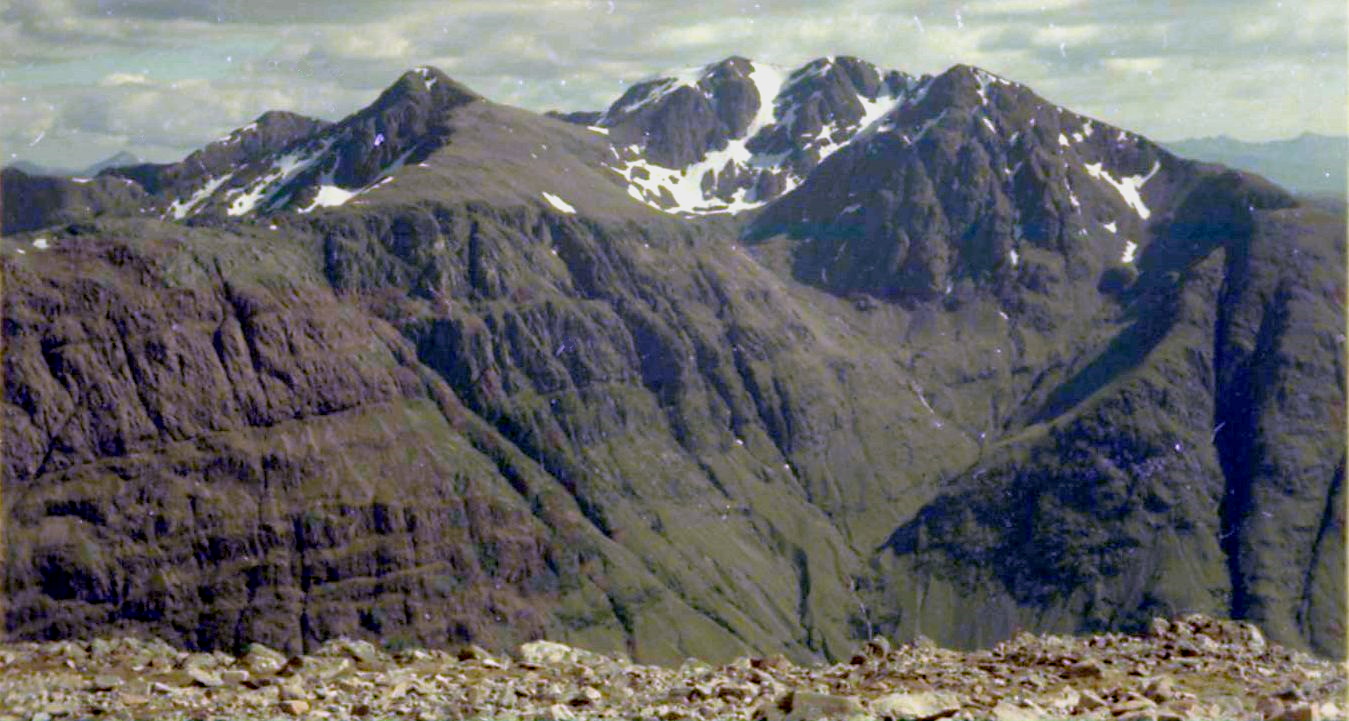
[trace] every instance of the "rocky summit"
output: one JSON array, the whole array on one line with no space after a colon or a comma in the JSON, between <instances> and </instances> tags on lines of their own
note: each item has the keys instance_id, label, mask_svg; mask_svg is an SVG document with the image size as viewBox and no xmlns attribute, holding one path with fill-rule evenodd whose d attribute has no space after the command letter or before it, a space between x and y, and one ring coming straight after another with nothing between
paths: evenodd
<instances>
[{"instance_id":1,"label":"rocky summit","mask_svg":"<svg viewBox=\"0 0 1349 721\"><path fill-rule=\"evenodd\" d=\"M791 70L737 57L636 83L606 109L544 115L498 104L427 66L403 73L368 106L335 123L271 112L175 163L108 167L91 178L46 178L7 168L3 180L3 608L8 640L71 644L10 647L23 713L55 713L68 698L22 685L78 675L92 705L143 699L130 715L194 714L193 704L231 693L255 713L506 713L528 695L531 713L640 712L819 716L1083 714L1324 715L1322 687L1339 672L1298 655L1344 656L1345 220L1343 205L1303 199L1257 176L1183 158L1137 134L1058 106L1016 81L965 65L926 77L833 56ZM501 656L539 638L644 664L732 663L722 671L640 668L659 698L597 670L576 686L549 660L530 670ZM479 661L440 654L345 658L329 644L339 637L394 648L485 648ZM1197 613L1241 623L1184 625L1143 642L1153 620ZM505 680L485 697L435 696L472 678ZM854 649L877 636L906 647L852 664ZM159 637L163 645L83 645L90 637ZM402 693L354 691L406 672ZM1233 645L1223 629L1269 640L1268 649ZM1085 640L1026 640L1020 632L1078 635ZM562 669L582 652L555 649Z\"/></svg>"},{"instance_id":2,"label":"rocky summit","mask_svg":"<svg viewBox=\"0 0 1349 721\"><path fill-rule=\"evenodd\" d=\"M334 638L304 655L290 657L257 643L237 655L180 651L162 642L123 638L90 641L0 645L0 719L123 718L152 719L370 718L393 719L716 719L809 720L991 719L995 721L1066 719L1310 721L1343 718L1346 669L1267 642L1253 625L1192 616L1152 620L1147 638L1107 634L1076 638L1020 634L987 650L961 654L924 640L894 648L881 637L861 645L845 660L832 665L799 666L781 656L745 656L716 667L690 658L678 667L648 666L547 641L524 643L510 655L494 655L472 644L453 651L381 648L364 641Z\"/></svg>"}]
</instances>

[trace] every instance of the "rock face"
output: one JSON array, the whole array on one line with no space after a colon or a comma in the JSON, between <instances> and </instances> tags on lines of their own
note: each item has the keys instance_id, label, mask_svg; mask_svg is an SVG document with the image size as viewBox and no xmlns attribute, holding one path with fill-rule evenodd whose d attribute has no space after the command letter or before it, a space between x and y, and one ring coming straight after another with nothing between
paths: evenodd
<instances>
[{"instance_id":1,"label":"rock face","mask_svg":"<svg viewBox=\"0 0 1349 721\"><path fill-rule=\"evenodd\" d=\"M150 201L143 189L132 181L105 176L92 179L31 175L16 168L8 167L0 171L0 189L3 193L0 204L0 233L9 234L31 231L61 223L66 223L107 214L117 216L137 214Z\"/></svg>"},{"instance_id":2,"label":"rock face","mask_svg":"<svg viewBox=\"0 0 1349 721\"><path fill-rule=\"evenodd\" d=\"M283 111L268 111L252 122L217 140L177 163L163 164L144 163L109 168L107 175L135 180L149 194L162 196L170 199L189 198L200 185L235 173L239 167L281 151L296 141L307 137L327 126L328 122Z\"/></svg>"},{"instance_id":3,"label":"rock face","mask_svg":"<svg viewBox=\"0 0 1349 721\"><path fill-rule=\"evenodd\" d=\"M281 129L225 179L155 191L156 219L134 208L3 240L5 627L13 638L70 638L103 629L157 636L193 650L242 652L252 642L298 655L340 635L403 646L475 644L494 653L540 637L647 662L781 653L796 660L846 659L859 640L877 635L985 647L1025 629L1080 633L1144 629L1152 616L1196 611L1250 620L1272 641L1331 655L1343 652L1343 216L1298 201L1260 179L1180 159L1141 138L1049 105L1025 88L969 67L915 81L844 58L813 62L768 93L758 65L733 58L679 83L639 86L589 128L489 103L430 68L406 73L369 108L293 140ZM660 211L633 183L634 159L714 153L721 142L778 155L805 176L759 212L694 219ZM648 149L627 149L638 126L670 133ZM827 155L812 142L827 125L850 135ZM788 98L759 130L763 97ZM1087 662L1074 679L1107 674Z\"/></svg>"},{"instance_id":4,"label":"rock face","mask_svg":"<svg viewBox=\"0 0 1349 721\"><path fill-rule=\"evenodd\" d=\"M621 151L614 169L624 176L636 198L665 210L698 213L758 207L799 184L824 158L850 142L900 98L910 92L919 81L896 71L884 71L855 57L822 58L794 71L733 56L721 62L634 85L592 123L605 131Z\"/></svg>"},{"instance_id":5,"label":"rock face","mask_svg":"<svg viewBox=\"0 0 1349 721\"><path fill-rule=\"evenodd\" d=\"M645 666L541 640L520 649L515 658L414 649L389 651L339 638L270 670L244 670L255 650L243 657L185 653L161 642L124 638L86 643L14 644L0 647L0 715L6 719L38 716L180 718L187 712L211 717L254 718L301 716L415 719L504 718L860 719L873 720L1126 718L1209 719L1341 719L1345 669L1276 647L1256 649L1239 640L1230 624L1190 616L1171 625L1175 632L1144 639L1110 634L1081 639L1023 636L987 650L966 655L924 644L858 651L850 663L803 667L759 657L742 657L717 668L691 660L678 667ZM1085 680L1064 670L1087 663L1106 670ZM1207 650L1197 649L1194 639L1208 640Z\"/></svg>"}]
</instances>

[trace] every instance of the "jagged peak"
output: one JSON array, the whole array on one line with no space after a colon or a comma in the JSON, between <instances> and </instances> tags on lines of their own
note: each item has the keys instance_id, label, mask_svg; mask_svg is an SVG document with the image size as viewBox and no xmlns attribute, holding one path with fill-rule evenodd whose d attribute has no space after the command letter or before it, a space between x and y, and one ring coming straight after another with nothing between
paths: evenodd
<instances>
[{"instance_id":1,"label":"jagged peak","mask_svg":"<svg viewBox=\"0 0 1349 721\"><path fill-rule=\"evenodd\" d=\"M430 96L438 102L447 102L452 105L458 105L482 99L481 95L455 80L439 69L432 66L418 66L405 72L378 97L371 107L383 107L412 98Z\"/></svg>"},{"instance_id":2,"label":"jagged peak","mask_svg":"<svg viewBox=\"0 0 1349 721\"><path fill-rule=\"evenodd\" d=\"M253 122L260 126L266 126L286 122L309 122L319 124L326 124L327 121L286 110L267 110L255 118Z\"/></svg>"},{"instance_id":3,"label":"jagged peak","mask_svg":"<svg viewBox=\"0 0 1349 721\"><path fill-rule=\"evenodd\" d=\"M737 55L732 55L720 61L704 66L702 76L705 78L728 72L743 75L751 72L757 63L748 58Z\"/></svg>"}]
</instances>

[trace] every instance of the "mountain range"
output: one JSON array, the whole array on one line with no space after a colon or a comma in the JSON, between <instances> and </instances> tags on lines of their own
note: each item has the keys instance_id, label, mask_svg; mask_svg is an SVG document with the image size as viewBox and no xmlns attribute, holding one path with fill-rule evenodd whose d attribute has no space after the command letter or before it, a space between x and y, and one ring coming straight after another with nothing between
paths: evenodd
<instances>
[{"instance_id":1,"label":"mountain range","mask_svg":"<svg viewBox=\"0 0 1349 721\"><path fill-rule=\"evenodd\" d=\"M22 160L15 162L7 166L21 171L28 175L37 175L91 178L106 169L143 163L143 159L127 151L120 151L108 157L94 163L81 170L74 170L65 168L49 167Z\"/></svg>"},{"instance_id":2,"label":"mountain range","mask_svg":"<svg viewBox=\"0 0 1349 721\"><path fill-rule=\"evenodd\" d=\"M1261 142L1247 142L1224 136L1196 138L1165 143L1168 148L1183 156L1211 162L1216 162L1257 173L1297 193L1311 195L1329 195L1343 198L1349 190L1349 177L1345 174L1349 163L1349 137L1304 133L1294 138Z\"/></svg>"},{"instance_id":3,"label":"mountain range","mask_svg":"<svg viewBox=\"0 0 1349 721\"><path fill-rule=\"evenodd\" d=\"M847 57L821 58L793 71L737 57L636 84L602 111L541 115L492 102L429 66L408 71L366 107L336 123L273 111L175 163L107 168L87 182L4 170L3 190L5 627L15 639L144 632L196 648L239 648L252 640L295 651L339 635L440 646L470 642L501 649L539 636L655 662L781 652L798 659L837 659L874 634L973 648L1028 631L1140 630L1151 617L1191 612L1253 620L1274 640L1335 657L1344 643L1344 208L1307 203L1261 177L1181 157L1144 137L1052 104L1025 86L969 65L919 77Z\"/></svg>"}]
</instances>

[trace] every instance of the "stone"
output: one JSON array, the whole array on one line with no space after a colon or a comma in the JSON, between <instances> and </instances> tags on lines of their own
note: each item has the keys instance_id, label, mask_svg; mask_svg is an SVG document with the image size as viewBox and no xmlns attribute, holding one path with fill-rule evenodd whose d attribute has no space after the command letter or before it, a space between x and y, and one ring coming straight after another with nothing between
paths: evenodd
<instances>
[{"instance_id":1,"label":"stone","mask_svg":"<svg viewBox=\"0 0 1349 721\"><path fill-rule=\"evenodd\" d=\"M546 708L542 717L548 721L571 721L576 718L574 712L569 708L562 704L552 704Z\"/></svg>"},{"instance_id":2,"label":"stone","mask_svg":"<svg viewBox=\"0 0 1349 721\"><path fill-rule=\"evenodd\" d=\"M190 678L193 683L200 686L210 688L220 687L224 683L219 674L206 668L199 666L188 666L185 670L186 675Z\"/></svg>"},{"instance_id":3,"label":"stone","mask_svg":"<svg viewBox=\"0 0 1349 721\"><path fill-rule=\"evenodd\" d=\"M125 681L121 678L116 676L104 674L95 676L91 681L90 685L90 689L94 691L111 691L123 685Z\"/></svg>"},{"instance_id":4,"label":"stone","mask_svg":"<svg viewBox=\"0 0 1349 721\"><path fill-rule=\"evenodd\" d=\"M1321 709L1320 705L1305 703L1299 703L1287 706L1283 712L1278 718L1279 721L1321 721L1322 717Z\"/></svg>"},{"instance_id":5,"label":"stone","mask_svg":"<svg viewBox=\"0 0 1349 721\"><path fill-rule=\"evenodd\" d=\"M784 721L815 721L819 719L829 719L833 721L844 721L848 719L865 719L869 716L856 697L800 691L792 691L786 704Z\"/></svg>"},{"instance_id":6,"label":"stone","mask_svg":"<svg viewBox=\"0 0 1349 721\"><path fill-rule=\"evenodd\" d=\"M257 675L274 673L282 668L286 664L287 658L279 652L259 643L252 643L247 646L247 651L240 660L241 665L252 674Z\"/></svg>"},{"instance_id":7,"label":"stone","mask_svg":"<svg viewBox=\"0 0 1349 721\"><path fill-rule=\"evenodd\" d=\"M1150 680L1145 686L1144 693L1145 697L1159 704L1173 699L1177 696L1172 680L1167 677L1161 677Z\"/></svg>"},{"instance_id":8,"label":"stone","mask_svg":"<svg viewBox=\"0 0 1349 721\"><path fill-rule=\"evenodd\" d=\"M1023 701L1019 703L1015 703L1007 699L1003 699L998 702L990 712L991 721L1037 721L1048 716L1045 710L1028 701Z\"/></svg>"},{"instance_id":9,"label":"stone","mask_svg":"<svg viewBox=\"0 0 1349 721\"><path fill-rule=\"evenodd\" d=\"M384 694L383 698L386 703L390 701L399 699L406 695L410 689L412 685L408 680L401 680L396 683Z\"/></svg>"},{"instance_id":10,"label":"stone","mask_svg":"<svg viewBox=\"0 0 1349 721\"><path fill-rule=\"evenodd\" d=\"M250 680L251 677L248 671L241 669L230 669L219 672L219 677L223 683L231 685L243 684Z\"/></svg>"},{"instance_id":11,"label":"stone","mask_svg":"<svg viewBox=\"0 0 1349 721\"><path fill-rule=\"evenodd\" d=\"M784 671L792 666L790 662L785 656L780 654L767 657L757 657L751 659L751 666L756 669Z\"/></svg>"},{"instance_id":12,"label":"stone","mask_svg":"<svg viewBox=\"0 0 1349 721\"><path fill-rule=\"evenodd\" d=\"M362 640L346 638L338 638L324 645L330 654L338 654L347 656L354 661L368 666L376 664L380 661L380 653L372 643Z\"/></svg>"},{"instance_id":13,"label":"stone","mask_svg":"<svg viewBox=\"0 0 1349 721\"><path fill-rule=\"evenodd\" d=\"M573 706L588 706L600 703L603 699L603 694L598 690L592 687L587 686L581 688L571 698L568 703Z\"/></svg>"},{"instance_id":14,"label":"stone","mask_svg":"<svg viewBox=\"0 0 1349 721\"><path fill-rule=\"evenodd\" d=\"M1191 642L1197 651L1203 655L1218 655L1222 650L1222 645L1217 641L1208 635L1202 634L1198 634L1193 637Z\"/></svg>"},{"instance_id":15,"label":"stone","mask_svg":"<svg viewBox=\"0 0 1349 721\"><path fill-rule=\"evenodd\" d=\"M724 683L716 687L715 692L715 697L725 700L740 701L752 698L757 694L757 690L754 685L746 683Z\"/></svg>"},{"instance_id":16,"label":"stone","mask_svg":"<svg viewBox=\"0 0 1349 721\"><path fill-rule=\"evenodd\" d=\"M1252 623L1246 622L1239 622L1237 626L1239 630L1239 641L1244 644L1251 653L1256 655L1260 655L1264 654L1268 647L1268 645L1260 629Z\"/></svg>"},{"instance_id":17,"label":"stone","mask_svg":"<svg viewBox=\"0 0 1349 721\"><path fill-rule=\"evenodd\" d=\"M1075 662L1064 669L1060 674L1066 678L1098 678L1102 676L1104 672L1099 661L1091 659Z\"/></svg>"},{"instance_id":18,"label":"stone","mask_svg":"<svg viewBox=\"0 0 1349 721\"><path fill-rule=\"evenodd\" d=\"M959 701L954 695L940 692L919 692L917 693L898 693L886 695L871 702L870 707L873 714L882 719L914 719L921 721L928 719L938 719L953 715L959 712L961 705Z\"/></svg>"},{"instance_id":19,"label":"stone","mask_svg":"<svg viewBox=\"0 0 1349 721\"><path fill-rule=\"evenodd\" d=\"M124 705L132 707L144 706L150 702L150 698L141 694L133 693L123 693L118 695L117 700Z\"/></svg>"},{"instance_id":20,"label":"stone","mask_svg":"<svg viewBox=\"0 0 1349 721\"><path fill-rule=\"evenodd\" d=\"M597 654L558 643L541 640L531 642L521 645L518 649L518 655L522 661L546 666L567 663L574 663L578 664L594 661L602 658Z\"/></svg>"},{"instance_id":21,"label":"stone","mask_svg":"<svg viewBox=\"0 0 1349 721\"><path fill-rule=\"evenodd\" d=\"M1091 689L1083 689L1078 692L1080 700L1077 707L1081 711L1088 712L1107 707L1109 705L1101 696Z\"/></svg>"},{"instance_id":22,"label":"stone","mask_svg":"<svg viewBox=\"0 0 1349 721\"><path fill-rule=\"evenodd\" d=\"M306 700L293 699L280 701L278 705L281 710L286 713L293 716L298 716L308 713L310 709L310 705Z\"/></svg>"},{"instance_id":23,"label":"stone","mask_svg":"<svg viewBox=\"0 0 1349 721\"><path fill-rule=\"evenodd\" d=\"M1066 686L1061 689L1047 698L1044 702L1058 715L1066 715L1079 706L1082 698L1081 693L1071 686Z\"/></svg>"},{"instance_id":24,"label":"stone","mask_svg":"<svg viewBox=\"0 0 1349 721\"><path fill-rule=\"evenodd\" d=\"M297 679L291 679L276 686L279 700L308 700L311 695L302 683Z\"/></svg>"},{"instance_id":25,"label":"stone","mask_svg":"<svg viewBox=\"0 0 1349 721\"><path fill-rule=\"evenodd\" d=\"M1149 698L1138 694L1130 693L1118 702L1110 706L1111 713L1117 717L1127 714L1139 711L1146 711L1151 712L1156 708L1157 704Z\"/></svg>"},{"instance_id":26,"label":"stone","mask_svg":"<svg viewBox=\"0 0 1349 721\"><path fill-rule=\"evenodd\" d=\"M458 661L481 661L491 659L492 655L480 646L472 643L461 648L457 655Z\"/></svg>"},{"instance_id":27,"label":"stone","mask_svg":"<svg viewBox=\"0 0 1349 721\"><path fill-rule=\"evenodd\" d=\"M214 669L220 665L219 660L214 654L202 653L192 653L181 661L180 666L185 669L193 668Z\"/></svg>"},{"instance_id":28,"label":"stone","mask_svg":"<svg viewBox=\"0 0 1349 721\"><path fill-rule=\"evenodd\" d=\"M1172 625L1167 619L1155 617L1149 622L1148 631L1148 636L1154 638L1164 638L1171 634Z\"/></svg>"},{"instance_id":29,"label":"stone","mask_svg":"<svg viewBox=\"0 0 1349 721\"><path fill-rule=\"evenodd\" d=\"M1259 700L1256 705L1256 711L1264 721L1272 721L1280 718L1284 715L1285 708L1284 704L1278 699L1273 697L1268 697Z\"/></svg>"}]
</instances>

